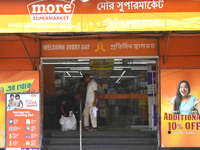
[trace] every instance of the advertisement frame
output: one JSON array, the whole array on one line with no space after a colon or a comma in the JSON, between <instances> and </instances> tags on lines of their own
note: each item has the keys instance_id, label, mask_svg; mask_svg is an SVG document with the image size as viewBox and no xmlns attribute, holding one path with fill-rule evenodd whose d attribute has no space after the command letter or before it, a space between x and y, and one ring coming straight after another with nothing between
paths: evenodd
<instances>
[{"instance_id":1,"label":"advertisement frame","mask_svg":"<svg viewBox=\"0 0 200 150\"><path fill-rule=\"evenodd\" d=\"M160 127L159 125L160 131L160 141L158 141L160 145L160 147L165 148L172 148L170 147L176 148L180 147L185 148L195 148L199 147L198 143L194 141L200 136L199 132L200 116L200 115L195 113L193 114L178 114L177 115L175 110L173 114L172 112L172 106L169 101L168 99L175 99L176 95L177 92L181 83L185 83L185 81L187 81L191 90L189 94L191 96L189 101L192 101L192 97L196 97L196 99L200 98L200 94L198 86L200 82L200 81L197 77L200 70L199 68L161 68L160 71L160 96L159 95L160 103ZM183 108L179 108L182 113L187 113L181 109ZM198 102L197 107L199 107L200 106ZM169 83L169 79L171 79L170 81Z\"/></svg>"},{"instance_id":2,"label":"advertisement frame","mask_svg":"<svg viewBox=\"0 0 200 150\"><path fill-rule=\"evenodd\" d=\"M8 137L7 132L7 95L14 94L21 94L19 95L23 94L24 95L37 94L39 98L39 102L38 105L39 103L38 109L39 107L39 116L38 120L39 124L39 134L38 132L39 136L39 140L38 143L39 141L39 146L38 150L41 150L41 143L42 145L41 138L41 126L42 128L41 121L41 93L37 92L38 93L6 93L5 96L5 150L9 149L7 147L7 135ZM27 150L31 150L29 149L33 150L38 148L21 148L23 147L19 148L19 149L24 150L22 149ZM13 148L11 149L18 150L18 148L17 148ZM11 150L10 148L9 150Z\"/></svg>"}]
</instances>

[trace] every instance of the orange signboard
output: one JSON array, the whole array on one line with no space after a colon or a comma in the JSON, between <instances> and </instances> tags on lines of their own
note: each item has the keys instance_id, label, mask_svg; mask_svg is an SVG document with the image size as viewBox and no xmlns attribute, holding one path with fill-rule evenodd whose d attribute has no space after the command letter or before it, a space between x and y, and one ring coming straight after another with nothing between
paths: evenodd
<instances>
[{"instance_id":1,"label":"orange signboard","mask_svg":"<svg viewBox=\"0 0 200 150\"><path fill-rule=\"evenodd\" d=\"M0 0L0 18L1 22L0 31L2 33L23 32L21 33L32 32L91 32L114 31L158 31L181 30L200 30L199 23L200 7L199 9L200 1L182 0L146 0L130 1L124 0L118 1L114 0L109 2L100 0L90 1L84 3L80 0L79 1L69 0Z\"/></svg>"},{"instance_id":2,"label":"orange signboard","mask_svg":"<svg viewBox=\"0 0 200 150\"><path fill-rule=\"evenodd\" d=\"M41 51L42 57L88 57L93 56L91 57L111 56L109 57L118 56L154 56L158 55L158 45L157 38L141 38L139 39L104 39L100 40L96 39L76 40L45 40L41 42Z\"/></svg>"},{"instance_id":3,"label":"orange signboard","mask_svg":"<svg viewBox=\"0 0 200 150\"><path fill-rule=\"evenodd\" d=\"M200 114L194 111L194 103L196 99L200 98L200 90L199 92L200 78L199 79L200 69L162 69L161 72L161 147L200 147L199 139L200 137ZM176 102L180 96L177 95L180 93L182 98L187 91L187 96L189 97L189 101L181 101L179 106L178 104L176 108L172 108L174 100ZM199 105L197 102L197 110L199 110ZM189 82L187 85L185 81ZM189 88L190 90L185 90ZM182 85L183 82L183 87Z\"/></svg>"},{"instance_id":4,"label":"orange signboard","mask_svg":"<svg viewBox=\"0 0 200 150\"><path fill-rule=\"evenodd\" d=\"M5 94L8 93L32 93L39 92L39 71L0 71L0 109L1 107L0 114L0 146L2 149L5 145Z\"/></svg>"}]
</instances>

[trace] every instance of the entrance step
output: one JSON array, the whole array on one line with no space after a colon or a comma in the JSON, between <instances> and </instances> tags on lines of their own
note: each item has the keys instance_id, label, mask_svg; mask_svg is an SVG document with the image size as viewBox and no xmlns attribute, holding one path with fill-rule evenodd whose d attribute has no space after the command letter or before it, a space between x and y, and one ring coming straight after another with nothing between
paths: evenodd
<instances>
[{"instance_id":1,"label":"entrance step","mask_svg":"<svg viewBox=\"0 0 200 150\"><path fill-rule=\"evenodd\" d=\"M83 150L131 150L156 150L157 148L157 141L156 132L154 131L99 131L93 132L83 131L82 134L82 145ZM68 131L64 132L60 131L45 131L43 136L42 145L42 150L63 150L67 149L72 150L78 150L80 149L79 136L79 131Z\"/></svg>"}]
</instances>

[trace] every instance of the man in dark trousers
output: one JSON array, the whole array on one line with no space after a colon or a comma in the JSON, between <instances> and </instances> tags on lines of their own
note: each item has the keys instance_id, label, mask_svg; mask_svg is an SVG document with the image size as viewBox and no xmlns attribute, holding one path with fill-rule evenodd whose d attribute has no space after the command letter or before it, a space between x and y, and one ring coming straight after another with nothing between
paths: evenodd
<instances>
[{"instance_id":1,"label":"man in dark trousers","mask_svg":"<svg viewBox=\"0 0 200 150\"><path fill-rule=\"evenodd\" d=\"M64 93L65 94L61 95L61 112L63 116L68 117L72 115L72 112L74 112L74 107L75 99L73 95L68 94L68 89L66 86L64 89Z\"/></svg>"},{"instance_id":2,"label":"man in dark trousers","mask_svg":"<svg viewBox=\"0 0 200 150\"><path fill-rule=\"evenodd\" d=\"M79 95L80 93L80 97L82 104L82 112L84 110L85 106L86 96L87 88L87 84L84 79L85 78L81 78L80 81L79 89L78 90Z\"/></svg>"}]
</instances>

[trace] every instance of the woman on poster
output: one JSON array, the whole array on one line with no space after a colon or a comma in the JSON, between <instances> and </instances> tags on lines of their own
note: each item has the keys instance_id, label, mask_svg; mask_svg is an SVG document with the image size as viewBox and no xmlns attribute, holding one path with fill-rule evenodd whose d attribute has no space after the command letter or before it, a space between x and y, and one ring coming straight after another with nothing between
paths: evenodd
<instances>
[{"instance_id":1,"label":"woman on poster","mask_svg":"<svg viewBox=\"0 0 200 150\"><path fill-rule=\"evenodd\" d=\"M172 104L172 113L177 114L187 115L192 114L199 114L199 109L198 104L200 103L200 99L198 97L198 100L195 96L191 95L190 94L191 89L189 83L187 81L183 80L179 82L177 90L176 95L173 99L171 97L171 99L166 97L168 101Z\"/></svg>"}]
</instances>

